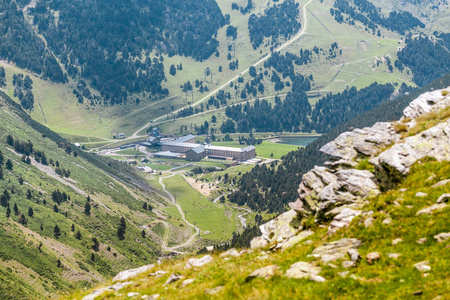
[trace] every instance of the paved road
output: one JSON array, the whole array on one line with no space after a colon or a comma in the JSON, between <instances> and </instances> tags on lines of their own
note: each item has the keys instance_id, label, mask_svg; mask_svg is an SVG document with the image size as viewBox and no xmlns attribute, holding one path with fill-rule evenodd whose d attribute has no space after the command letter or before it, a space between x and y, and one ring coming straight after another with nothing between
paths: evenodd
<instances>
[{"instance_id":1,"label":"paved road","mask_svg":"<svg viewBox=\"0 0 450 300\"><path fill-rule=\"evenodd\" d=\"M290 45L306 33L307 23L307 6L314 0L310 0L302 7L302 11L304 23L302 27L298 34L288 41L276 49L274 52L278 52L282 50ZM193 107L198 105L212 96L216 94L219 90L223 89L228 86L231 82L236 80L242 75L248 72L250 67L240 72L234 77L230 79L222 85L199 100L191 105ZM167 116L161 116L157 118L143 126L134 133L130 138L135 138L139 136L139 132L143 131L155 122L161 120ZM261 64L272 56L272 53L270 53L251 66L255 67ZM176 113L185 108L183 107L173 112Z\"/></svg>"}]
</instances>

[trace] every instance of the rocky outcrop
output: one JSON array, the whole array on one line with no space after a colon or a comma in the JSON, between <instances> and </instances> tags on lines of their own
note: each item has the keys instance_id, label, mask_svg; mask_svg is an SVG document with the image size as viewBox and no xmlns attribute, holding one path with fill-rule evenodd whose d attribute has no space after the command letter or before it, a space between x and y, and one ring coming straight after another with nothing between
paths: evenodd
<instances>
[{"instance_id":1,"label":"rocky outcrop","mask_svg":"<svg viewBox=\"0 0 450 300\"><path fill-rule=\"evenodd\" d=\"M357 239L351 238L346 238L333 242L327 243L314 249L313 256L320 258L323 262L335 261L339 259L345 259L349 253L355 253L351 250L357 250L361 245L361 241Z\"/></svg>"},{"instance_id":2,"label":"rocky outcrop","mask_svg":"<svg viewBox=\"0 0 450 300\"><path fill-rule=\"evenodd\" d=\"M247 281L248 281L256 277L260 277L263 278L268 279L275 275L275 273L278 268L278 266L276 265L270 265L256 270L249 275L248 276L246 280Z\"/></svg>"},{"instance_id":3,"label":"rocky outcrop","mask_svg":"<svg viewBox=\"0 0 450 300\"><path fill-rule=\"evenodd\" d=\"M336 171L323 167L315 167L314 169L305 174L299 188L299 199L296 203L291 205L296 211L307 214L316 214L320 218L324 218L327 212L338 206L355 203L371 195L374 196L379 193L374 174L366 170L348 169L341 169Z\"/></svg>"},{"instance_id":4,"label":"rocky outcrop","mask_svg":"<svg viewBox=\"0 0 450 300\"><path fill-rule=\"evenodd\" d=\"M240 255L238 251L236 249L232 248L225 252L220 255L221 258L232 257L239 257Z\"/></svg>"},{"instance_id":5,"label":"rocky outcrop","mask_svg":"<svg viewBox=\"0 0 450 300\"><path fill-rule=\"evenodd\" d=\"M410 119L412 121L425 114L442 109L446 107L450 106L450 95L443 96L443 92L444 90L448 91L450 87L443 90L438 90L425 93L421 95L413 101L404 109L403 114L402 121L406 119Z\"/></svg>"},{"instance_id":6,"label":"rocky outcrop","mask_svg":"<svg viewBox=\"0 0 450 300\"><path fill-rule=\"evenodd\" d=\"M396 144L376 157L370 160L371 163L376 166L377 176L384 188L392 188L392 181L391 177L408 174L411 166L419 160L425 157L430 157L434 158L438 161L450 160L450 119L447 122L441 123L417 135L405 138L402 143Z\"/></svg>"},{"instance_id":7,"label":"rocky outcrop","mask_svg":"<svg viewBox=\"0 0 450 300\"><path fill-rule=\"evenodd\" d=\"M401 136L395 132L394 126L392 123L384 122L379 122L369 128L355 129L350 132L346 132L341 134L333 141L323 146L320 151L324 153L340 159L341 163L348 162L352 165L354 160L360 155L369 156L373 156L380 152L381 149L397 141Z\"/></svg>"},{"instance_id":8,"label":"rocky outcrop","mask_svg":"<svg viewBox=\"0 0 450 300\"><path fill-rule=\"evenodd\" d=\"M318 275L321 271L321 267L317 267L310 263L304 262L297 262L290 266L290 267L286 272L285 276L289 278L301 279L302 278L308 278L311 280L318 282L324 282L327 280L326 279Z\"/></svg>"},{"instance_id":9,"label":"rocky outcrop","mask_svg":"<svg viewBox=\"0 0 450 300\"><path fill-rule=\"evenodd\" d=\"M333 161L328 162L323 166L316 166L304 175L298 189L299 198L295 202L289 203L291 210L260 226L262 236L254 239L251 243L252 248L283 248L284 244L298 243L302 240L294 238L302 232L302 219L313 217L317 223L330 222L328 233L332 234L341 228L348 226L353 219L361 213L361 209L364 204L383 190L390 188L405 177L409 172L412 165L424 157L431 157L439 161L450 160L450 120L442 122L433 127L412 136L404 137L400 131L417 126L417 119L427 113L440 110L450 106L450 93L443 93L444 89L421 95L406 108L400 121L396 122L379 122L370 127L343 133L334 140L323 146L320 151L333 157ZM436 205L429 208L430 211L440 209L446 205ZM367 228L373 223L373 219L368 218L364 224ZM427 210L419 213L431 213ZM443 180L442 185L448 183ZM446 198L439 201L446 202Z\"/></svg>"},{"instance_id":10,"label":"rocky outcrop","mask_svg":"<svg viewBox=\"0 0 450 300\"><path fill-rule=\"evenodd\" d=\"M184 268L187 269L189 269L195 267L200 267L212 261L213 259L210 255L206 255L201 258L193 258L189 259Z\"/></svg>"},{"instance_id":11,"label":"rocky outcrop","mask_svg":"<svg viewBox=\"0 0 450 300\"><path fill-rule=\"evenodd\" d=\"M133 282L120 282L113 285L95 290L90 294L82 298L82 300L95 300L95 298L101 295L106 292L116 292L122 289L128 285L133 284Z\"/></svg>"},{"instance_id":12,"label":"rocky outcrop","mask_svg":"<svg viewBox=\"0 0 450 300\"><path fill-rule=\"evenodd\" d=\"M149 265L147 265L137 268L123 271L117 274L113 279L114 282L119 281L124 281L136 276L149 270L155 267L154 263Z\"/></svg>"}]
</instances>

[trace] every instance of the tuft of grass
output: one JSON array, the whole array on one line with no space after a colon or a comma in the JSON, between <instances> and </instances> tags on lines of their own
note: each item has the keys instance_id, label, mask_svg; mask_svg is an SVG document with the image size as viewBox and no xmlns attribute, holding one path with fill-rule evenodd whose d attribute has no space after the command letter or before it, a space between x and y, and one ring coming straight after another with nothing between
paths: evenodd
<instances>
[{"instance_id":1,"label":"tuft of grass","mask_svg":"<svg viewBox=\"0 0 450 300\"><path fill-rule=\"evenodd\" d=\"M408 131L408 135L410 136L415 135L419 133L429 129L444 121L445 121L450 118L450 107L447 107L443 109L438 111L434 111L427 114L421 116L416 119L417 125L412 128Z\"/></svg>"},{"instance_id":2,"label":"tuft of grass","mask_svg":"<svg viewBox=\"0 0 450 300\"><path fill-rule=\"evenodd\" d=\"M408 126L405 124L400 123L397 123L394 125L394 129L396 133L403 133L408 131Z\"/></svg>"},{"instance_id":3,"label":"tuft of grass","mask_svg":"<svg viewBox=\"0 0 450 300\"><path fill-rule=\"evenodd\" d=\"M374 170L374 166L369 162L369 158L368 157L361 159L358 163L357 170L367 170L373 172Z\"/></svg>"}]
</instances>

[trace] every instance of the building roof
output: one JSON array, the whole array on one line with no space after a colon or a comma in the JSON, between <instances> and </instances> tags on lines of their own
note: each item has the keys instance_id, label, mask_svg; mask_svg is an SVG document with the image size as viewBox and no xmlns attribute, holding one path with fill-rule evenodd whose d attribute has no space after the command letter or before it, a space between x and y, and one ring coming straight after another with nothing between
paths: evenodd
<instances>
[{"instance_id":1,"label":"building roof","mask_svg":"<svg viewBox=\"0 0 450 300\"><path fill-rule=\"evenodd\" d=\"M152 142L156 140L160 140L162 138L158 137L150 136L148 139L149 142Z\"/></svg>"},{"instance_id":2,"label":"building roof","mask_svg":"<svg viewBox=\"0 0 450 300\"><path fill-rule=\"evenodd\" d=\"M202 145L200 145L196 147L189 150L189 151L193 151L198 154L203 153L205 151L205 147Z\"/></svg>"},{"instance_id":3,"label":"building roof","mask_svg":"<svg viewBox=\"0 0 450 300\"><path fill-rule=\"evenodd\" d=\"M174 141L167 141L169 142L164 142L161 144L171 146L190 147L193 148L200 146L200 144L190 143L185 143Z\"/></svg>"},{"instance_id":4,"label":"building roof","mask_svg":"<svg viewBox=\"0 0 450 300\"><path fill-rule=\"evenodd\" d=\"M190 140L195 139L195 136L191 134L184 136L177 139L172 142L174 142L183 143Z\"/></svg>"},{"instance_id":5,"label":"building roof","mask_svg":"<svg viewBox=\"0 0 450 300\"><path fill-rule=\"evenodd\" d=\"M168 151L160 151L162 152L157 152L153 154L156 156L160 156L173 157L177 157L182 154Z\"/></svg>"},{"instance_id":6,"label":"building roof","mask_svg":"<svg viewBox=\"0 0 450 300\"><path fill-rule=\"evenodd\" d=\"M245 148L227 147L223 146L205 145L206 149L217 150L227 151L234 152L247 152L252 150L256 148L253 146L249 146Z\"/></svg>"}]
</instances>

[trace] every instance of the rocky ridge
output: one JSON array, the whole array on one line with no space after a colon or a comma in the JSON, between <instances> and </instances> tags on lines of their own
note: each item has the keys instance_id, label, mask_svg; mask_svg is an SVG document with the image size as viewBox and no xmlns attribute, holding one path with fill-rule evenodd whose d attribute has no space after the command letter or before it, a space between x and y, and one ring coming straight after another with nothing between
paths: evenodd
<instances>
[{"instance_id":1,"label":"rocky ridge","mask_svg":"<svg viewBox=\"0 0 450 300\"><path fill-rule=\"evenodd\" d=\"M315 167L304 175L298 189L299 197L296 201L289 204L291 209L259 227L263 235L251 240L251 248L256 249L269 247L273 249L284 248L304 239L313 233L309 230L304 230L303 222L309 218L314 218L314 222L321 224L330 221L328 234L331 234L348 225L353 218L363 213L361 209L372 198L378 195L381 191L391 188L409 173L411 166L419 160L425 157L430 157L440 161L450 161L450 119L414 135L406 137L401 133L416 126L420 117L433 112L437 112L450 107L450 88L429 92L421 95L405 108L401 120L393 122L379 122L368 128L358 129L343 133L334 140L323 146L320 151L329 155L333 159L325 163L326 167L320 166Z\"/></svg>"}]
</instances>

